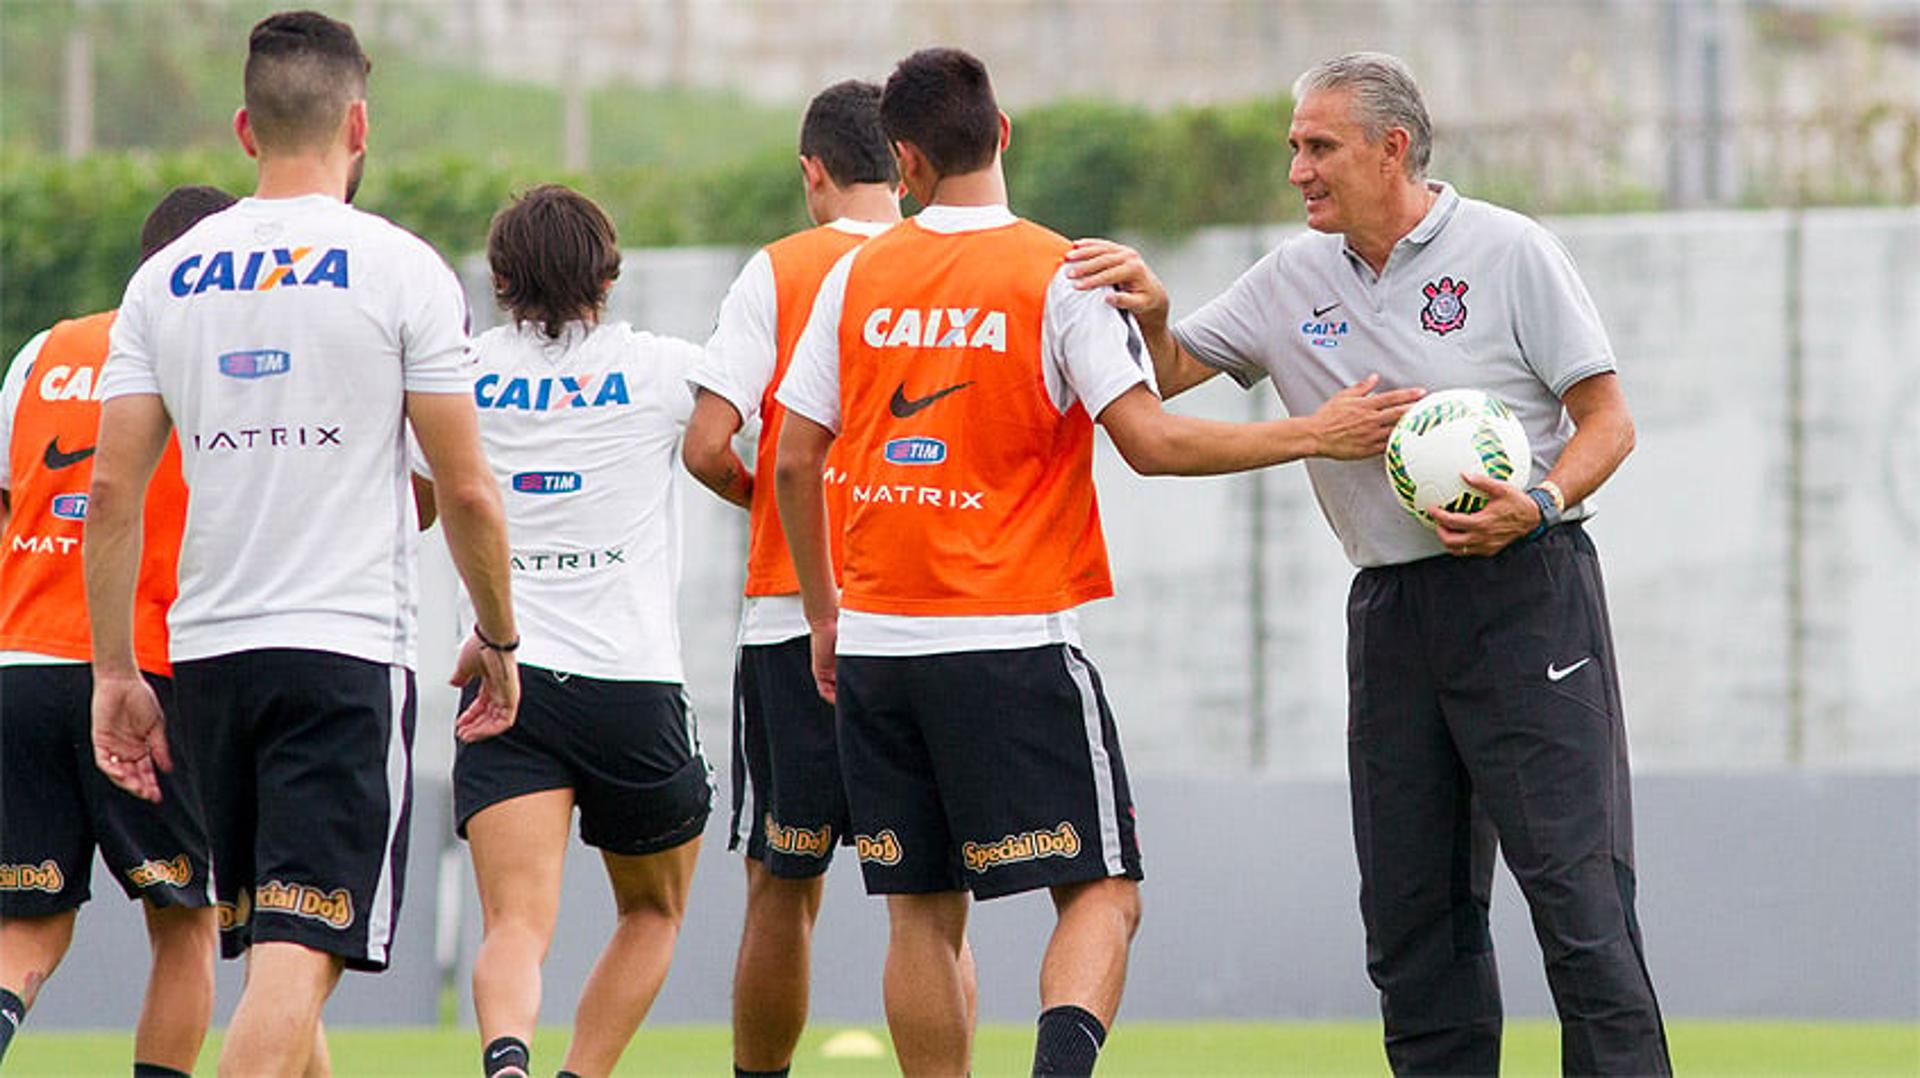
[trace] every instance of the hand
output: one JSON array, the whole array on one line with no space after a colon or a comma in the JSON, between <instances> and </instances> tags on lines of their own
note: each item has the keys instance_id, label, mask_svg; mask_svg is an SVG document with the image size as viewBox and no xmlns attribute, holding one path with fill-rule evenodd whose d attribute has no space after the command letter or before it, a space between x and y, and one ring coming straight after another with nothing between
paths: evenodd
<instances>
[{"instance_id":1,"label":"hand","mask_svg":"<svg viewBox=\"0 0 1920 1078\"><path fill-rule=\"evenodd\" d=\"M836 702L837 692L837 617L820 625L813 626L810 633L812 669L819 695L830 704Z\"/></svg>"},{"instance_id":2,"label":"hand","mask_svg":"<svg viewBox=\"0 0 1920 1078\"><path fill-rule=\"evenodd\" d=\"M1315 455L1340 460L1363 459L1381 454L1396 423L1412 404L1425 394L1424 388L1406 388L1375 394L1371 393L1381 380L1379 374L1370 374L1366 379L1342 389L1310 416L1320 445Z\"/></svg>"},{"instance_id":3,"label":"hand","mask_svg":"<svg viewBox=\"0 0 1920 1078\"><path fill-rule=\"evenodd\" d=\"M1144 323L1164 324L1168 316L1170 303L1166 289L1137 251L1129 247L1105 239L1084 239L1075 242L1067 254L1068 274L1075 288L1083 291L1098 288L1112 289L1104 298L1109 305L1132 313Z\"/></svg>"},{"instance_id":4,"label":"hand","mask_svg":"<svg viewBox=\"0 0 1920 1078\"><path fill-rule=\"evenodd\" d=\"M472 634L462 644L449 684L461 688L477 677L482 682L474 701L456 718L454 733L461 742L471 743L500 734L512 726L516 718L520 692L517 661L512 654L486 647Z\"/></svg>"},{"instance_id":5,"label":"hand","mask_svg":"<svg viewBox=\"0 0 1920 1078\"><path fill-rule=\"evenodd\" d=\"M1489 556L1502 550L1537 527L1541 520L1540 506L1521 487L1476 473L1463 473L1462 478L1471 487L1487 496L1487 504L1475 513L1463 514L1436 507L1429 512L1436 525L1436 533L1445 548L1452 554L1466 556Z\"/></svg>"},{"instance_id":6,"label":"hand","mask_svg":"<svg viewBox=\"0 0 1920 1078\"><path fill-rule=\"evenodd\" d=\"M91 738L97 767L117 786L142 800L157 803L162 799L156 773L174 769L165 733L165 716L153 691L140 675L104 675L95 674L91 708L92 720Z\"/></svg>"}]
</instances>

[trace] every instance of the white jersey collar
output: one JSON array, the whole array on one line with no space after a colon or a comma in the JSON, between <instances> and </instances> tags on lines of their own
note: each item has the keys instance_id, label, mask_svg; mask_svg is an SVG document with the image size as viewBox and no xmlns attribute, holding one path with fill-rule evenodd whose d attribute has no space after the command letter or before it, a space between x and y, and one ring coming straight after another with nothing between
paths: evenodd
<instances>
[{"instance_id":1,"label":"white jersey collar","mask_svg":"<svg viewBox=\"0 0 1920 1078\"><path fill-rule=\"evenodd\" d=\"M828 223L827 227L844 232L869 237L874 236L892 227L895 222L870 221L845 217L840 217Z\"/></svg>"},{"instance_id":2,"label":"white jersey collar","mask_svg":"<svg viewBox=\"0 0 1920 1078\"><path fill-rule=\"evenodd\" d=\"M960 206L936 204L925 208L912 219L922 228L936 233L953 233L991 229L1015 223L1018 219L1007 206L999 204Z\"/></svg>"}]
</instances>

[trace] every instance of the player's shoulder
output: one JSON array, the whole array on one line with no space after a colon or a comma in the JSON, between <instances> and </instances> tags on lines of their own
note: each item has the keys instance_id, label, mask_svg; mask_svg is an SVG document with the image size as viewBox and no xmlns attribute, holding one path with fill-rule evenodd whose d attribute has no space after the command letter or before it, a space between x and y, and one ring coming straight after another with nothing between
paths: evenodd
<instances>
[{"instance_id":1,"label":"player's shoulder","mask_svg":"<svg viewBox=\"0 0 1920 1078\"><path fill-rule=\"evenodd\" d=\"M763 246L760 251L774 260L793 254L810 251L827 246L838 246L848 234L827 225L818 225L790 233Z\"/></svg>"},{"instance_id":2,"label":"player's shoulder","mask_svg":"<svg viewBox=\"0 0 1920 1078\"><path fill-rule=\"evenodd\" d=\"M683 339L638 328L623 320L603 323L595 332L593 341L636 363L652 369L666 363L684 365L688 358L701 356L705 353L700 345Z\"/></svg>"},{"instance_id":3,"label":"player's shoulder","mask_svg":"<svg viewBox=\"0 0 1920 1078\"><path fill-rule=\"evenodd\" d=\"M35 339L42 343L51 336L75 332L105 332L117 317L117 309L107 310L60 320L37 335Z\"/></svg>"},{"instance_id":4,"label":"player's shoulder","mask_svg":"<svg viewBox=\"0 0 1920 1078\"><path fill-rule=\"evenodd\" d=\"M518 324L510 321L489 328L473 336L471 345L473 353L484 361L506 352L514 351L523 347L524 328Z\"/></svg>"},{"instance_id":5,"label":"player's shoulder","mask_svg":"<svg viewBox=\"0 0 1920 1078\"><path fill-rule=\"evenodd\" d=\"M356 241L376 247L389 257L404 261L411 266L425 265L451 274L453 269L446 257L426 239L381 215L347 205L346 210Z\"/></svg>"},{"instance_id":6,"label":"player's shoulder","mask_svg":"<svg viewBox=\"0 0 1920 1078\"><path fill-rule=\"evenodd\" d=\"M1009 234L1011 238L1024 246L1029 246L1037 250L1051 253L1056 251L1061 258L1071 246L1071 241L1061 234L1045 226L1026 218L1017 218Z\"/></svg>"}]
</instances>

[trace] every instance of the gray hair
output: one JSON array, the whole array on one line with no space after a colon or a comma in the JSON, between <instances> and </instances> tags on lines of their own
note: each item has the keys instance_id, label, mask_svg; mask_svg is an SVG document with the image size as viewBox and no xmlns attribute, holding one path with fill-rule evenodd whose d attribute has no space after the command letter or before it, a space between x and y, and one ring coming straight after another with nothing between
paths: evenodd
<instances>
[{"instance_id":1,"label":"gray hair","mask_svg":"<svg viewBox=\"0 0 1920 1078\"><path fill-rule=\"evenodd\" d=\"M1332 90L1350 90L1354 112L1369 142L1378 142L1393 126L1405 129L1410 139L1404 166L1409 179L1423 179L1430 159L1432 138L1431 125L1419 87L1405 63L1393 55L1375 52L1354 52L1318 63L1296 79L1292 91L1296 103L1311 93Z\"/></svg>"}]
</instances>

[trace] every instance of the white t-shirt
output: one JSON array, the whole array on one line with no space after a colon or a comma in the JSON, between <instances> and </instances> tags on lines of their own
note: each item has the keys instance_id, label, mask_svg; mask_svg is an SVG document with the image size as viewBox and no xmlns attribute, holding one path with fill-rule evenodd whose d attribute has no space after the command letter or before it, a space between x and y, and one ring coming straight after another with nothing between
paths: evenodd
<instances>
[{"instance_id":1,"label":"white t-shirt","mask_svg":"<svg viewBox=\"0 0 1920 1078\"><path fill-rule=\"evenodd\" d=\"M28 341L15 356L6 373L4 382L0 384L0 489L11 489L11 441L14 417L24 394L31 369L50 334L50 330L43 330Z\"/></svg>"},{"instance_id":2,"label":"white t-shirt","mask_svg":"<svg viewBox=\"0 0 1920 1078\"><path fill-rule=\"evenodd\" d=\"M622 321L591 326L576 321L551 341L537 325L498 326L475 339L474 391L485 453L503 493L509 529L520 662L562 672L614 680L683 681L676 599L682 558L682 516L677 445L693 408L686 375L702 354L692 343L637 331ZM462 595L462 626L471 629L474 614Z\"/></svg>"},{"instance_id":3,"label":"white t-shirt","mask_svg":"<svg viewBox=\"0 0 1920 1078\"><path fill-rule=\"evenodd\" d=\"M714 332L707 343L702 361L689 375L690 385L706 389L728 401L741 416L743 431L758 420L762 398L777 366L778 302L771 259L764 248L756 252L730 286L720 308ZM798 594L744 597L738 642L743 645L775 644L809 633ZM827 227L868 238L891 227L891 223L839 218ZM772 475L756 476L756 482L773 482Z\"/></svg>"},{"instance_id":4,"label":"white t-shirt","mask_svg":"<svg viewBox=\"0 0 1920 1078\"><path fill-rule=\"evenodd\" d=\"M111 336L100 396L159 394L178 433L189 497L179 568L179 595L168 617L175 662L253 649L280 647L330 651L379 663L415 664L415 526L404 439L403 394L468 392L467 313L463 292L444 260L427 243L384 220L324 196L245 200L204 220L141 267L128 284Z\"/></svg>"},{"instance_id":5,"label":"white t-shirt","mask_svg":"<svg viewBox=\"0 0 1920 1078\"><path fill-rule=\"evenodd\" d=\"M1063 265L1050 281L1042 316L1043 381L1054 406L1063 414L1078 400L1095 419L1114 400L1140 383L1157 392L1150 366L1131 321L1106 303L1100 293L1075 289ZM1075 609L1043 614L939 617L892 615L842 610L839 623L838 652L853 655L907 655L1024 648L1056 643L1080 644ZM840 426L839 331L848 274L855 253L842 258L824 280L776 399L794 412L837 432ZM919 227L935 232L953 233L1002 227L1018 219L1004 206L934 206L913 218Z\"/></svg>"}]
</instances>

